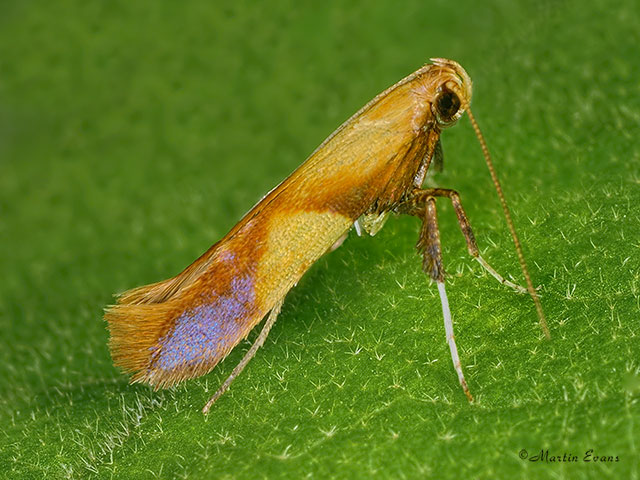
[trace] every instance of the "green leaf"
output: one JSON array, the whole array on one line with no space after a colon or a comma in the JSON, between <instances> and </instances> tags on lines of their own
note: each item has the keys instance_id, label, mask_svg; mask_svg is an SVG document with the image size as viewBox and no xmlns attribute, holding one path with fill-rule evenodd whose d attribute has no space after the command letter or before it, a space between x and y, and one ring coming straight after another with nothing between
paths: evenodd
<instances>
[{"instance_id":1,"label":"green leaf","mask_svg":"<svg viewBox=\"0 0 640 480\"><path fill-rule=\"evenodd\" d=\"M638 478L640 283L640 65L637 60L640 12L635 2L490 2L327 2L308 8L293 2L196 2L3 2L0 32L0 470L9 478ZM491 150L548 319L552 340L543 340L531 299L502 287L469 258L450 205L439 200L439 216L457 344L475 403L468 404L451 365L436 288L424 276L414 247L419 225L413 218L392 218L375 238L351 236L341 248L321 259L288 296L282 312L263 348L205 418L199 410L246 351L256 331L211 374L163 392L132 384L111 365L102 311L113 293L175 275L223 235L257 200L299 165L332 130L380 91L437 55L459 60L474 80L473 108ZM442 135L446 169L431 181L459 191L485 258L500 272L522 283L515 254L477 142L465 118Z\"/></svg>"}]
</instances>

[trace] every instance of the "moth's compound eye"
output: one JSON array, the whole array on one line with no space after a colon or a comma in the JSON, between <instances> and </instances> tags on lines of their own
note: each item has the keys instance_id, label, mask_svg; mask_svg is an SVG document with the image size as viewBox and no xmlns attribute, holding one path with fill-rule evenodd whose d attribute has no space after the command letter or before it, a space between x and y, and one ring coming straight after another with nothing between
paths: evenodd
<instances>
[{"instance_id":1,"label":"moth's compound eye","mask_svg":"<svg viewBox=\"0 0 640 480\"><path fill-rule=\"evenodd\" d=\"M441 123L448 124L458 119L456 114L460 111L461 102L457 94L449 90L443 90L437 97L435 103L435 112L438 119Z\"/></svg>"}]
</instances>

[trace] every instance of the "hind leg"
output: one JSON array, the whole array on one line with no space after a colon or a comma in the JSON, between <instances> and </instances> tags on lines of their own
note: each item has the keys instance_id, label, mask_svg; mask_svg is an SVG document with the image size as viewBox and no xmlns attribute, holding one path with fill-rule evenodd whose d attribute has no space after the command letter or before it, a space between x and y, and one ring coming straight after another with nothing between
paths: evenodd
<instances>
[{"instance_id":1,"label":"hind leg","mask_svg":"<svg viewBox=\"0 0 640 480\"><path fill-rule=\"evenodd\" d=\"M257 351L263 344L267 337L269 332L276 320L284 301L284 296L271 310L262 330L257 338L245 355L222 385L219 388L203 408L202 412L206 415L211 407L228 389L233 381L243 370L254 356Z\"/></svg>"}]
</instances>

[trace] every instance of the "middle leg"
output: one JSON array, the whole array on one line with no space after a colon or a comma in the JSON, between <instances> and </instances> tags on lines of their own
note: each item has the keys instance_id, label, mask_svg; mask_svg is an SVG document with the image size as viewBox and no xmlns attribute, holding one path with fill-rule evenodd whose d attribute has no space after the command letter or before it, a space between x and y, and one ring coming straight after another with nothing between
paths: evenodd
<instances>
[{"instance_id":1,"label":"middle leg","mask_svg":"<svg viewBox=\"0 0 640 480\"><path fill-rule=\"evenodd\" d=\"M463 373L454 335L452 318L446 293L439 232L437 223L436 202L434 197L425 197L424 208L420 209L414 206L408 206L412 214L421 218L423 222L419 239L416 246L423 256L423 269L437 284L441 302L447 341L449 346L453 364L463 390L469 401L474 401Z\"/></svg>"}]
</instances>

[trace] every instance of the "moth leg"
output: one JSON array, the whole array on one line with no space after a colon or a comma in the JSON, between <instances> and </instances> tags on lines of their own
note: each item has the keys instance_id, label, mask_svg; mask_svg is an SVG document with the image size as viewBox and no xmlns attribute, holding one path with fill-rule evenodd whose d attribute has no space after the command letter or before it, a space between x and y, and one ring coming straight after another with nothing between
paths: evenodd
<instances>
[{"instance_id":1,"label":"moth leg","mask_svg":"<svg viewBox=\"0 0 640 480\"><path fill-rule=\"evenodd\" d=\"M478 247L466 213L462 205L459 194L455 190L449 189L434 188L432 189L416 189L408 201L419 207L430 197L445 197L450 199L458 220L463 235L467 244L468 253L492 276L500 283L515 290L519 293L527 293L526 287L521 286L508 280L502 276L480 255Z\"/></svg>"},{"instance_id":2,"label":"moth leg","mask_svg":"<svg viewBox=\"0 0 640 480\"><path fill-rule=\"evenodd\" d=\"M337 239L334 243L328 250L328 252L331 252L335 250L341 246L348 236L349 231L347 231Z\"/></svg>"},{"instance_id":3,"label":"moth leg","mask_svg":"<svg viewBox=\"0 0 640 480\"><path fill-rule=\"evenodd\" d=\"M271 310L267 319L258 337L252 345L245 355L222 385L219 388L203 408L202 412L206 415L211 407L217 400L221 396L226 392L233 381L243 370L254 356L257 351L263 344L276 320L284 301L284 297L278 301Z\"/></svg>"},{"instance_id":4,"label":"moth leg","mask_svg":"<svg viewBox=\"0 0 640 480\"><path fill-rule=\"evenodd\" d=\"M449 346L454 367L463 390L469 401L473 400L463 373L454 335L452 318L446 293L440 238L437 222L436 202L434 197L425 196L423 209L409 206L407 213L421 217L423 222L417 246L418 250L423 254L423 269L437 284L442 307L447 342Z\"/></svg>"},{"instance_id":5,"label":"moth leg","mask_svg":"<svg viewBox=\"0 0 640 480\"><path fill-rule=\"evenodd\" d=\"M437 282L443 313L446 336L450 350L453 363L460 383L466 396L471 403L473 398L470 392L463 373L460 360L457 349L453 328L453 323L444 282Z\"/></svg>"}]
</instances>

